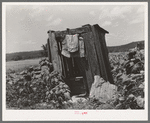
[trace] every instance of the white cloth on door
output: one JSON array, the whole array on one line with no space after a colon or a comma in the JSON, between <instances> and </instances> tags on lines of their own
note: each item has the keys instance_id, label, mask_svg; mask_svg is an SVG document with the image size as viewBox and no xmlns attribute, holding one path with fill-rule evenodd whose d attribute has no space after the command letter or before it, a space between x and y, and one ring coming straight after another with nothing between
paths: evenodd
<instances>
[{"instance_id":1,"label":"white cloth on door","mask_svg":"<svg viewBox=\"0 0 150 123\"><path fill-rule=\"evenodd\" d=\"M74 52L78 51L78 45L79 47L78 40L78 35L80 34L76 34L72 35L66 35L66 37L68 49L69 52Z\"/></svg>"}]
</instances>

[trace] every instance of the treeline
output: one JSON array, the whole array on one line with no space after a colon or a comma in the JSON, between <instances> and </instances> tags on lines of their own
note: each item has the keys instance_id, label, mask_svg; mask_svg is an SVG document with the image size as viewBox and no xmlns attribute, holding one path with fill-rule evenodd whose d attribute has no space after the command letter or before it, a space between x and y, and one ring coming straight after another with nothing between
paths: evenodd
<instances>
[{"instance_id":1,"label":"treeline","mask_svg":"<svg viewBox=\"0 0 150 123\"><path fill-rule=\"evenodd\" d=\"M108 49L109 53L116 52L125 52L129 51L129 49L135 48L139 42L141 45L141 49L144 49L144 41L136 41L138 42L134 42L123 45L117 46L109 46Z\"/></svg>"},{"instance_id":2,"label":"treeline","mask_svg":"<svg viewBox=\"0 0 150 123\"><path fill-rule=\"evenodd\" d=\"M15 61L29 59L39 58L44 57L45 53L44 50L37 50L39 51L35 51L23 52L19 52L6 54L6 61Z\"/></svg>"},{"instance_id":3,"label":"treeline","mask_svg":"<svg viewBox=\"0 0 150 123\"><path fill-rule=\"evenodd\" d=\"M31 59L44 57L44 56L48 54L45 53L46 49L45 50L46 46L43 45L42 47L44 50L35 51L23 52L12 53L6 54L6 61L15 61L20 60ZM109 53L116 52L125 52L132 48L135 48L137 45L137 43L141 43L142 45L142 49L144 49L144 41L136 41L138 42L134 42L124 45L116 46L112 46L108 47L108 49Z\"/></svg>"}]
</instances>

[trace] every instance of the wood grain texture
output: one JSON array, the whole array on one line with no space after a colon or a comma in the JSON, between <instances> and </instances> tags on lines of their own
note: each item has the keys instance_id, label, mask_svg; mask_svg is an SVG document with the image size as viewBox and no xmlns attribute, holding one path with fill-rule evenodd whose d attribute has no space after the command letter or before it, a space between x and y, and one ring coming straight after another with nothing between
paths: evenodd
<instances>
[{"instance_id":1,"label":"wood grain texture","mask_svg":"<svg viewBox=\"0 0 150 123\"><path fill-rule=\"evenodd\" d=\"M86 78L88 85L89 89L89 91L94 80L94 75L99 75L100 73L99 69L98 62L95 49L94 44L94 38L92 32L88 32L88 33L83 34L83 40L85 44L86 56L86 58L88 62L88 69L86 71Z\"/></svg>"},{"instance_id":2,"label":"wood grain texture","mask_svg":"<svg viewBox=\"0 0 150 123\"><path fill-rule=\"evenodd\" d=\"M102 54L103 57L98 57L101 58L104 60L104 64L105 68L104 67L107 77L106 75L106 80L110 82L111 84L115 83L113 82L113 78L111 73L110 62L109 64L108 50L106 44L105 37L105 33L101 32L100 28L98 27L100 26L93 26L93 30L95 30L95 32L96 32L99 39L100 40L96 43L99 44L100 44L101 48ZM99 50L98 48L97 50Z\"/></svg>"},{"instance_id":3,"label":"wood grain texture","mask_svg":"<svg viewBox=\"0 0 150 123\"><path fill-rule=\"evenodd\" d=\"M103 78L103 79L108 80L108 77L106 69L106 64L107 64L105 59L103 58L105 57L103 53L104 52L106 51L104 49L100 42L99 36L97 30L96 31L94 26L90 27L92 28L92 32L94 36L94 44L97 56L99 68L100 70L100 74L96 74L99 75Z\"/></svg>"},{"instance_id":4,"label":"wood grain texture","mask_svg":"<svg viewBox=\"0 0 150 123\"><path fill-rule=\"evenodd\" d=\"M54 70L58 71L61 75L62 73L62 65L60 57L58 51L58 46L57 41L56 41L54 32L50 32L49 30L49 39L51 54L51 58L53 59L51 59L53 64Z\"/></svg>"}]
</instances>

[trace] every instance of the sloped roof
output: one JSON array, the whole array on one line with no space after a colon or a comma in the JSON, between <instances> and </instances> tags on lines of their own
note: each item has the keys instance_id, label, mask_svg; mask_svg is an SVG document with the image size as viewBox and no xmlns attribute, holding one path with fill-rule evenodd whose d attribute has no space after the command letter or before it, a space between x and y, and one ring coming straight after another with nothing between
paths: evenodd
<instances>
[{"instance_id":1,"label":"sloped roof","mask_svg":"<svg viewBox=\"0 0 150 123\"><path fill-rule=\"evenodd\" d=\"M94 26L100 29L98 30L105 33L110 33L104 29L97 24L94 24L96 25L92 25Z\"/></svg>"},{"instance_id":2,"label":"sloped roof","mask_svg":"<svg viewBox=\"0 0 150 123\"><path fill-rule=\"evenodd\" d=\"M97 24L92 25L88 24L84 25L83 26L78 28L72 29L67 28L66 30L60 31L54 31L50 30L46 33L49 33L49 31L54 32L55 32L55 36L57 37L62 36L68 34L77 34L78 32L78 34L82 33L86 33L92 31L90 30L91 26L93 26L99 29L100 32L105 33L109 33L109 32L102 28Z\"/></svg>"}]
</instances>

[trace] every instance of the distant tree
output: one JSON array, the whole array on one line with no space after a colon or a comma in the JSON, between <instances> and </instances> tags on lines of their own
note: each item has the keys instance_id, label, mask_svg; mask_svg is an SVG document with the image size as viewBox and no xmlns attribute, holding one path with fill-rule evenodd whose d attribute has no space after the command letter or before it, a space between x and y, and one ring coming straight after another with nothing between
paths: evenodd
<instances>
[{"instance_id":1,"label":"distant tree","mask_svg":"<svg viewBox=\"0 0 150 123\"><path fill-rule=\"evenodd\" d=\"M12 60L16 61L24 59L21 57L23 56L16 55L18 56L13 57Z\"/></svg>"},{"instance_id":2,"label":"distant tree","mask_svg":"<svg viewBox=\"0 0 150 123\"><path fill-rule=\"evenodd\" d=\"M43 50L41 53L44 57L47 57L48 55L47 44L41 46Z\"/></svg>"}]
</instances>

